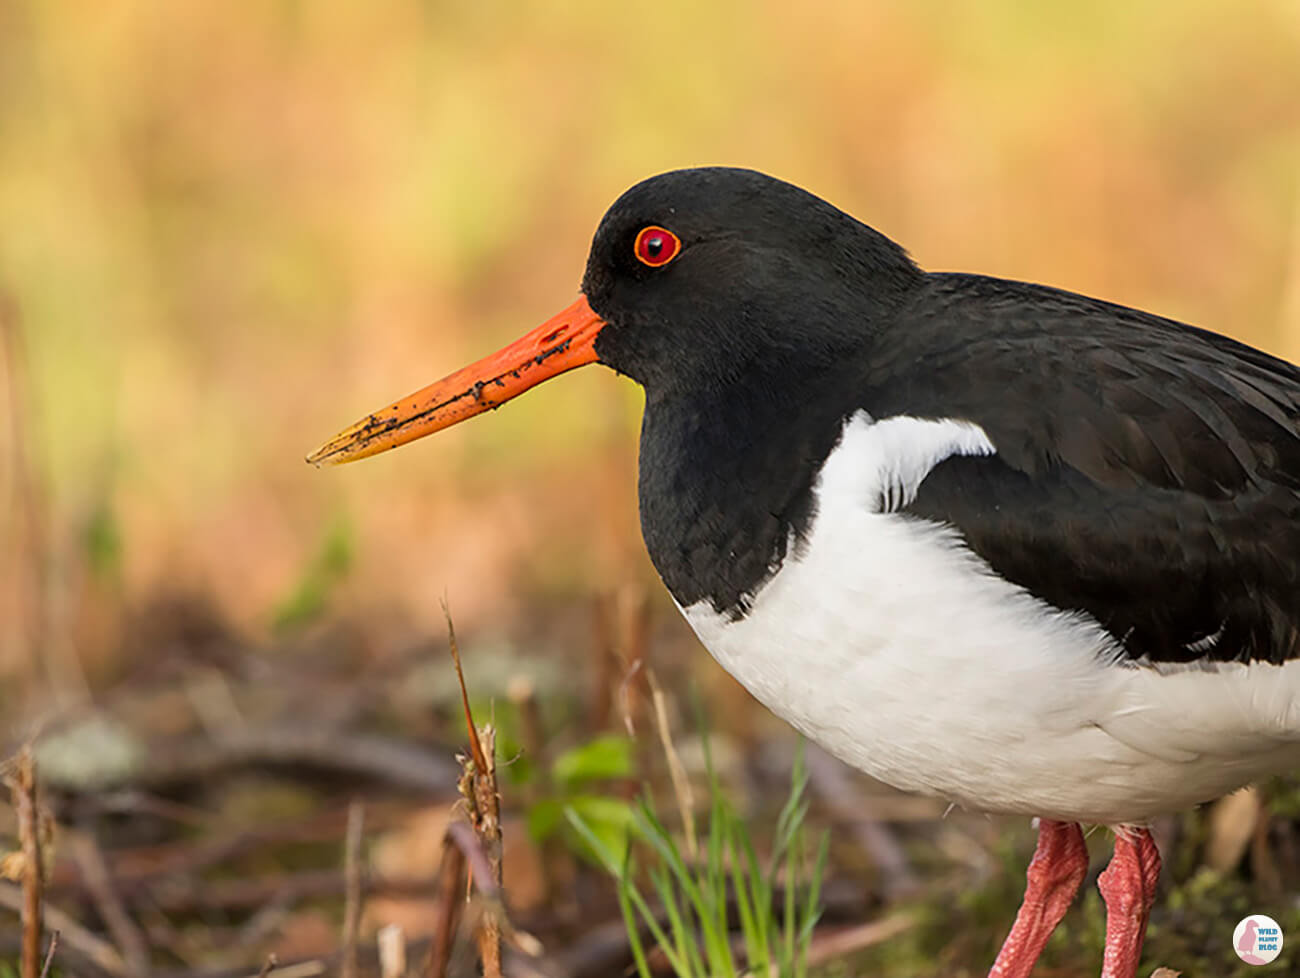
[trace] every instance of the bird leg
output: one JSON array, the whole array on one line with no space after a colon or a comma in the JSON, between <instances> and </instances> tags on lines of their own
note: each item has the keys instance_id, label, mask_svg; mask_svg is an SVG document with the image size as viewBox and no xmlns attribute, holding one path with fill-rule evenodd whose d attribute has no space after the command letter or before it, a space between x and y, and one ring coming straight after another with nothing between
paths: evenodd
<instances>
[{"instance_id":1,"label":"bird leg","mask_svg":"<svg viewBox=\"0 0 1300 978\"><path fill-rule=\"evenodd\" d=\"M1043 820L1039 824L1038 844L1027 871L1027 886L1020 910L989 974L989 978L1027 978L1052 932L1063 917L1078 891L1088 868L1088 856L1080 826L1076 823Z\"/></svg>"},{"instance_id":2,"label":"bird leg","mask_svg":"<svg viewBox=\"0 0 1300 978\"><path fill-rule=\"evenodd\" d=\"M1101 978L1135 978L1144 937L1161 867L1159 852L1147 828L1120 828L1117 832L1113 858L1098 880L1098 885L1107 909L1107 926Z\"/></svg>"}]
</instances>

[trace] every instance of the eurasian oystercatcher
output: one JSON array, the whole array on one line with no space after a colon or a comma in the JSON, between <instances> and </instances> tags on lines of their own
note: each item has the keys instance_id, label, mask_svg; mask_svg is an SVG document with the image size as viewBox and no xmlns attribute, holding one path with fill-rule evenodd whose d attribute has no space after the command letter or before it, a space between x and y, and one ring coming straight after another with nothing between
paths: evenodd
<instances>
[{"instance_id":1,"label":"eurasian oystercatcher","mask_svg":"<svg viewBox=\"0 0 1300 978\"><path fill-rule=\"evenodd\" d=\"M749 170L710 168L662 173L625 192L597 228L578 301L512 345L366 417L310 455L309 462L343 462L381 452L496 407L545 379L585 363L602 362L645 388L638 491L644 543L669 592L709 652L766 706L841 759L883 781L980 811L1038 816L1039 836L1023 904L990 975L1026 976L1086 875L1087 857L1079 822L1113 826L1116 852L1098 881L1108 912L1103 978L1134 977L1161 861L1145 823L1154 815L1194 805L1300 763L1300 368L1218 334L1059 289L968 274L926 273L893 241L802 189Z\"/></svg>"}]
</instances>

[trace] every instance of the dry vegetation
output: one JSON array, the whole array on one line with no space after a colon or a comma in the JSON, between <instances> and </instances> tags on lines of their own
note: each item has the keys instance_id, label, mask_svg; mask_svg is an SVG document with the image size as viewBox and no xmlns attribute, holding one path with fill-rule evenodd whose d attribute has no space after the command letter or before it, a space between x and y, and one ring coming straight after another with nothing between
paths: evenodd
<instances>
[{"instance_id":1,"label":"dry vegetation","mask_svg":"<svg viewBox=\"0 0 1300 978\"><path fill-rule=\"evenodd\" d=\"M0 976L18 972L21 906L40 879L45 923L61 935L52 970L104 976L255 974L273 951L281 974L379 973L376 932L389 925L384 974L416 973L445 952L452 973L472 974L485 920L501 917L507 974L610 975L630 960L611 887L556 816L568 804L609 818L648 781L667 819L677 806L639 661L654 662L687 776L706 807L690 688L704 701L723 785L762 843L783 802L794 742L701 654L659 591L637 535L634 489L638 394L609 373L585 370L438 440L340 471L313 472L301 454L344 422L523 332L572 298L596 218L625 185L665 167L717 161L755 166L815 189L906 244L922 264L1048 281L1217 328L1291 358L1300 357L1300 19L1294 2L1043 5L1009 3L566 3L118 3L94 12L38 0L0 5L0 758L34 740L39 790L33 804L20 766L6 769L14 804L0 804ZM818 967L823 975L979 975L1009 921L1031 839L1027 825L964 815L891 793L810 752L812 820L832 835ZM1195 974L1231 974L1230 925L1248 909L1273 914L1300 940L1300 794L1284 783L1159 824L1169 871L1147 958ZM472 866L485 854L453 840L465 723L445 646L442 598L454 606L474 716L496 729L505 879L452 911L446 851ZM1071 915L1040 971L1063 978L1094 974L1099 960L1100 907L1093 893ZM629 717L637 738L614 749Z\"/></svg>"}]
</instances>

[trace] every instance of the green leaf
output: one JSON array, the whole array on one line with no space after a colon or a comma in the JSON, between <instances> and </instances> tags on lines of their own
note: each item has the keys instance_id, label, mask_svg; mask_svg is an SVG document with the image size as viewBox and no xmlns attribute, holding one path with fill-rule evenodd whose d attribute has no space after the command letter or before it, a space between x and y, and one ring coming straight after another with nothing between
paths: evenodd
<instances>
[{"instance_id":1,"label":"green leaf","mask_svg":"<svg viewBox=\"0 0 1300 978\"><path fill-rule=\"evenodd\" d=\"M622 735L605 735L563 753L554 761L552 772L554 779L561 785L576 787L597 780L629 777L632 772L632 742Z\"/></svg>"},{"instance_id":2,"label":"green leaf","mask_svg":"<svg viewBox=\"0 0 1300 978\"><path fill-rule=\"evenodd\" d=\"M581 840L590 846L599 863L608 867L612 863L621 865L627 852L629 831L633 821L632 806L625 801L594 795L579 795L569 799L564 807L566 818L577 827L575 816L587 831L579 833ZM599 844L599 848L592 845L592 837Z\"/></svg>"}]
</instances>

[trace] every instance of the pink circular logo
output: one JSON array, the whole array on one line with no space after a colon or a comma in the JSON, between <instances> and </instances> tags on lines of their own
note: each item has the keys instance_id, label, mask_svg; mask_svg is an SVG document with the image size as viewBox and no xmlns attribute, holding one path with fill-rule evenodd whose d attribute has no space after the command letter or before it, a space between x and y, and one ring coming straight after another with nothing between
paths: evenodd
<instances>
[{"instance_id":1,"label":"pink circular logo","mask_svg":"<svg viewBox=\"0 0 1300 978\"><path fill-rule=\"evenodd\" d=\"M1237 925L1233 934L1233 946L1239 958L1248 964L1255 965L1263 965L1273 962L1279 955L1283 946L1283 935L1279 924L1271 917L1260 914L1253 914L1241 920Z\"/></svg>"}]
</instances>

